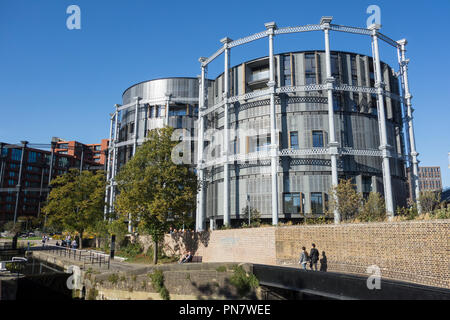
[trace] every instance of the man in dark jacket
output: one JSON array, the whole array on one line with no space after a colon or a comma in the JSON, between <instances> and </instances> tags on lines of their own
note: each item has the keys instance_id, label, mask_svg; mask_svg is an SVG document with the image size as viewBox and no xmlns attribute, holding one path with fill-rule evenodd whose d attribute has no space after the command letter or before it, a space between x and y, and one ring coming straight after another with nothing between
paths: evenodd
<instances>
[{"instance_id":1,"label":"man in dark jacket","mask_svg":"<svg viewBox=\"0 0 450 320\"><path fill-rule=\"evenodd\" d=\"M313 270L313 265L316 272L317 270L317 263L319 259L319 253L317 249L316 250L314 242L310 251L310 266L311 270Z\"/></svg>"}]
</instances>

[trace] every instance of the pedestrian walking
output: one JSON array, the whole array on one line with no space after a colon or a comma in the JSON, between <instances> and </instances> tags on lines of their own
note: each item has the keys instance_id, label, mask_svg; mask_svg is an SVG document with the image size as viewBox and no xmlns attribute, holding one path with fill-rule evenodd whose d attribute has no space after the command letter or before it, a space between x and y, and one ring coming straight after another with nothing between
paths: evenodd
<instances>
[{"instance_id":1,"label":"pedestrian walking","mask_svg":"<svg viewBox=\"0 0 450 320\"><path fill-rule=\"evenodd\" d=\"M312 242L312 247L310 251L310 267L312 271L314 266L314 270L317 271L317 263L319 259L319 252L316 248L315 244L313 243Z\"/></svg>"},{"instance_id":2,"label":"pedestrian walking","mask_svg":"<svg viewBox=\"0 0 450 320\"><path fill-rule=\"evenodd\" d=\"M309 257L308 252L307 252L305 247L302 247L302 251L300 255L299 263L303 269L303 270L307 270L306 266L309 259Z\"/></svg>"},{"instance_id":3,"label":"pedestrian walking","mask_svg":"<svg viewBox=\"0 0 450 320\"><path fill-rule=\"evenodd\" d=\"M321 263L320 267L320 271L325 272L327 271L327 258L325 254L325 251L322 251L322 259L320 259L320 263Z\"/></svg>"}]
</instances>

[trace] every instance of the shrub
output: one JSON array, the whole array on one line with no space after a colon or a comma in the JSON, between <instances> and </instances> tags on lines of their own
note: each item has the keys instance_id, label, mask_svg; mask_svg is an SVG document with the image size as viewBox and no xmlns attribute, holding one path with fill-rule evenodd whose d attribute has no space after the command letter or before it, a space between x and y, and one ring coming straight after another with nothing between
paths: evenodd
<instances>
[{"instance_id":1,"label":"shrub","mask_svg":"<svg viewBox=\"0 0 450 320\"><path fill-rule=\"evenodd\" d=\"M336 187L332 187L329 193L330 194L328 204L329 209L325 211L328 213L333 213L335 207L341 215L342 221L354 219L359 213L361 208L362 198L361 194L356 191L356 185L352 183L351 179L346 180L342 179Z\"/></svg>"},{"instance_id":2,"label":"shrub","mask_svg":"<svg viewBox=\"0 0 450 320\"><path fill-rule=\"evenodd\" d=\"M153 288L158 292L163 300L170 300L170 296L168 291L164 284L164 276L162 271L160 270L156 270L148 276L151 278Z\"/></svg>"},{"instance_id":3,"label":"shrub","mask_svg":"<svg viewBox=\"0 0 450 320\"><path fill-rule=\"evenodd\" d=\"M441 194L440 192L426 191L425 192L421 192L420 195L419 199L421 204L423 214L424 213L430 213L437 208L440 202Z\"/></svg>"},{"instance_id":4,"label":"shrub","mask_svg":"<svg viewBox=\"0 0 450 320\"><path fill-rule=\"evenodd\" d=\"M129 243L128 245L122 248L121 247L120 254L124 256L124 257L131 258L135 257L140 254L143 253L143 249L141 245L138 243Z\"/></svg>"},{"instance_id":5,"label":"shrub","mask_svg":"<svg viewBox=\"0 0 450 320\"><path fill-rule=\"evenodd\" d=\"M227 270L226 266L220 266L216 268L216 271L219 272L226 272Z\"/></svg>"},{"instance_id":6,"label":"shrub","mask_svg":"<svg viewBox=\"0 0 450 320\"><path fill-rule=\"evenodd\" d=\"M371 192L368 197L363 206L358 216L359 220L367 222L378 221L383 221L386 217L385 202L383 197L379 193L375 192Z\"/></svg>"},{"instance_id":7,"label":"shrub","mask_svg":"<svg viewBox=\"0 0 450 320\"><path fill-rule=\"evenodd\" d=\"M119 278L119 276L115 273L111 274L108 278L108 281L112 283L112 284L116 284L118 282Z\"/></svg>"},{"instance_id":8,"label":"shrub","mask_svg":"<svg viewBox=\"0 0 450 320\"><path fill-rule=\"evenodd\" d=\"M259 286L259 282L255 275L253 274L247 274L243 268L242 266L237 266L233 268L235 269L233 274L230 278L230 283L236 287L238 292L241 297L245 297L251 290L256 288Z\"/></svg>"},{"instance_id":9,"label":"shrub","mask_svg":"<svg viewBox=\"0 0 450 320\"><path fill-rule=\"evenodd\" d=\"M94 288L91 289L90 288L86 297L86 300L96 300L96 298L98 294L98 290L97 290Z\"/></svg>"}]
</instances>

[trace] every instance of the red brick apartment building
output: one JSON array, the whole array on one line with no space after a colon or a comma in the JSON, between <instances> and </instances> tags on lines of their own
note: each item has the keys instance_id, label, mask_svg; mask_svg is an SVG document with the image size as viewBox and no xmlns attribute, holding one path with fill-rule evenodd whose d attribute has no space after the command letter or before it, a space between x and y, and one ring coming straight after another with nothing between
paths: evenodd
<instances>
[{"instance_id":1,"label":"red brick apartment building","mask_svg":"<svg viewBox=\"0 0 450 320\"><path fill-rule=\"evenodd\" d=\"M440 167L419 167L419 189L421 192L424 191L442 191L442 180L441 171Z\"/></svg>"},{"instance_id":2,"label":"red brick apartment building","mask_svg":"<svg viewBox=\"0 0 450 320\"><path fill-rule=\"evenodd\" d=\"M100 144L84 144L77 141L67 141L57 138L56 139L56 145L55 152L62 154L66 154L74 157L79 160L88 161L94 162L98 165L104 165L106 161L107 151L109 143L109 139L102 139Z\"/></svg>"},{"instance_id":3,"label":"red brick apartment building","mask_svg":"<svg viewBox=\"0 0 450 320\"><path fill-rule=\"evenodd\" d=\"M81 157L79 158L73 154L54 151L53 160L51 162L51 151L32 148L32 145L24 147L22 144L15 145L4 143L0 143L0 224L13 220L16 212L16 218L23 216L31 216L38 217L41 213L41 208L47 198L49 179L65 173L71 168L75 168L79 169L81 165ZM83 169L94 170L103 169L104 166L99 166L99 162L93 160L95 152L92 152L92 160L89 155L83 159ZM16 198L18 193L19 194L16 211ZM48 177L51 169L51 177Z\"/></svg>"}]
</instances>

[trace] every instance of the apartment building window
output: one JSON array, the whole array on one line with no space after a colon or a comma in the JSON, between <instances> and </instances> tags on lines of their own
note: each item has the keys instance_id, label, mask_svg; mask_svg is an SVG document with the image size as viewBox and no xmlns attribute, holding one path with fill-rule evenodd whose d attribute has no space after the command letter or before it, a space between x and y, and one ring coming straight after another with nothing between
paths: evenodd
<instances>
[{"instance_id":1,"label":"apartment building window","mask_svg":"<svg viewBox=\"0 0 450 320\"><path fill-rule=\"evenodd\" d=\"M8 185L11 186L12 186L16 185L16 181L11 179L8 180Z\"/></svg>"},{"instance_id":2,"label":"apartment building window","mask_svg":"<svg viewBox=\"0 0 450 320\"><path fill-rule=\"evenodd\" d=\"M268 151L271 144L271 136L270 134L266 134L266 135L257 136L256 147L256 151Z\"/></svg>"},{"instance_id":3,"label":"apartment building window","mask_svg":"<svg viewBox=\"0 0 450 320\"><path fill-rule=\"evenodd\" d=\"M299 149L298 132L299 131L293 131L291 132L290 133L290 148L293 149Z\"/></svg>"},{"instance_id":4,"label":"apartment building window","mask_svg":"<svg viewBox=\"0 0 450 320\"><path fill-rule=\"evenodd\" d=\"M356 60L356 56L351 56L351 67L352 81L352 85L356 85L358 84L357 79L357 69Z\"/></svg>"},{"instance_id":5,"label":"apartment building window","mask_svg":"<svg viewBox=\"0 0 450 320\"><path fill-rule=\"evenodd\" d=\"M291 76L292 76L291 71L291 56L289 55L284 55L283 58L283 68L284 82L284 86L290 86L292 85Z\"/></svg>"},{"instance_id":6,"label":"apartment building window","mask_svg":"<svg viewBox=\"0 0 450 320\"><path fill-rule=\"evenodd\" d=\"M35 163L37 160L37 153L35 152L29 152L28 157L28 162L33 163Z\"/></svg>"},{"instance_id":7,"label":"apartment building window","mask_svg":"<svg viewBox=\"0 0 450 320\"><path fill-rule=\"evenodd\" d=\"M333 93L333 107L334 111L338 111L341 110L342 106L342 100L341 102L342 97L340 93Z\"/></svg>"},{"instance_id":8,"label":"apartment building window","mask_svg":"<svg viewBox=\"0 0 450 320\"><path fill-rule=\"evenodd\" d=\"M369 196L370 192L372 192L372 178L369 176L363 176L362 179L362 193L364 198L367 199Z\"/></svg>"},{"instance_id":9,"label":"apartment building window","mask_svg":"<svg viewBox=\"0 0 450 320\"><path fill-rule=\"evenodd\" d=\"M59 149L68 149L68 144L66 143L62 143L64 144L58 144L57 147Z\"/></svg>"},{"instance_id":10,"label":"apartment building window","mask_svg":"<svg viewBox=\"0 0 450 320\"><path fill-rule=\"evenodd\" d=\"M341 79L340 78L339 65L339 59L337 54L331 54L330 58L331 62L331 69L332 77L333 77L337 80Z\"/></svg>"},{"instance_id":11,"label":"apartment building window","mask_svg":"<svg viewBox=\"0 0 450 320\"><path fill-rule=\"evenodd\" d=\"M16 161L20 161L21 159L22 150L18 149L12 149L12 153L11 156L12 160Z\"/></svg>"},{"instance_id":12,"label":"apartment building window","mask_svg":"<svg viewBox=\"0 0 450 320\"><path fill-rule=\"evenodd\" d=\"M324 210L323 209L323 197L322 193L311 193L311 213L314 214L322 214Z\"/></svg>"},{"instance_id":13,"label":"apartment building window","mask_svg":"<svg viewBox=\"0 0 450 320\"><path fill-rule=\"evenodd\" d=\"M314 148L317 148L324 147L324 136L323 131L312 131L312 143Z\"/></svg>"},{"instance_id":14,"label":"apartment building window","mask_svg":"<svg viewBox=\"0 0 450 320\"><path fill-rule=\"evenodd\" d=\"M134 124L135 126L134 122L133 122L129 124L129 133L132 134L134 133Z\"/></svg>"},{"instance_id":15,"label":"apartment building window","mask_svg":"<svg viewBox=\"0 0 450 320\"><path fill-rule=\"evenodd\" d=\"M315 54L313 53L308 53L310 54L305 54L305 84L307 85L311 84L315 84L317 83L316 78L316 65Z\"/></svg>"},{"instance_id":16,"label":"apartment building window","mask_svg":"<svg viewBox=\"0 0 450 320\"><path fill-rule=\"evenodd\" d=\"M355 91L353 94L352 109L353 112L358 112L360 111L359 98L359 93L355 93Z\"/></svg>"},{"instance_id":17,"label":"apartment building window","mask_svg":"<svg viewBox=\"0 0 450 320\"><path fill-rule=\"evenodd\" d=\"M4 148L2 149L1 150L1 156L7 156L8 152L8 149Z\"/></svg>"},{"instance_id":18,"label":"apartment building window","mask_svg":"<svg viewBox=\"0 0 450 320\"><path fill-rule=\"evenodd\" d=\"M293 214L298 214L303 212L303 197L302 193L284 193L283 196L283 207L284 213Z\"/></svg>"}]
</instances>

